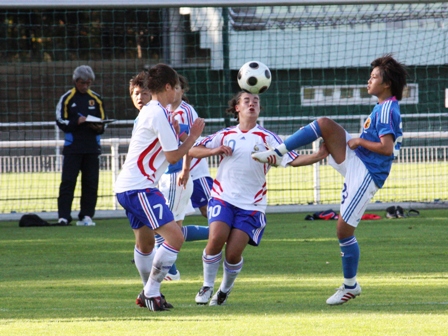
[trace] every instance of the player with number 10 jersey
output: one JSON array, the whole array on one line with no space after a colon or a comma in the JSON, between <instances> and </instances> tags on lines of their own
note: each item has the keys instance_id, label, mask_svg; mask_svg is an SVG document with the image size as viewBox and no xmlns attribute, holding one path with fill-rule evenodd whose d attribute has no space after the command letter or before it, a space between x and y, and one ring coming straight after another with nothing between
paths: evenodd
<instances>
[{"instance_id":1,"label":"player with number 10 jersey","mask_svg":"<svg viewBox=\"0 0 448 336\"><path fill-rule=\"evenodd\" d=\"M250 154L255 151L264 151L270 147L275 147L282 143L282 140L274 133L258 125L250 130L242 130L237 126L226 128L202 140L199 144L207 148L215 148L222 145L230 147L232 151L232 155L222 155L216 177L214 180L211 195L214 198L223 200L241 209L259 211L264 213L267 205L267 194L266 175L271 167L267 164L263 165L251 159ZM289 152L284 158L281 164L284 167L298 155L293 152Z\"/></svg>"}]
</instances>

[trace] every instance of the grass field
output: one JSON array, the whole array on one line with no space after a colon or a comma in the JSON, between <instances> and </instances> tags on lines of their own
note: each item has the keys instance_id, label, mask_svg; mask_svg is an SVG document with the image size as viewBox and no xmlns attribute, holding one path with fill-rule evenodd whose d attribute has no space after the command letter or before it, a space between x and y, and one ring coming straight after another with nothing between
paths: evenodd
<instances>
[{"instance_id":1,"label":"grass field","mask_svg":"<svg viewBox=\"0 0 448 336\"><path fill-rule=\"evenodd\" d=\"M432 202L436 199L448 201L448 164L441 162L436 163L416 164L394 164L390 175L384 187L377 193L372 201L391 202ZM57 211L57 202L60 180L60 173L0 173L0 213L25 212ZM314 203L314 196L315 192L312 166L296 168L272 168L267 176L268 190L268 205L274 205L307 204ZM320 178L320 203L327 204L340 203L340 191L343 179L334 169L329 166L322 165L319 170ZM112 181L112 173L108 171L101 171L97 210L113 210L116 202L113 192ZM80 181L78 181L72 209L79 210ZM211 169L211 175L215 177L216 169Z\"/></svg>"},{"instance_id":2,"label":"grass field","mask_svg":"<svg viewBox=\"0 0 448 336\"><path fill-rule=\"evenodd\" d=\"M17 222L0 222L0 335L320 335L446 335L448 328L448 273L447 224L448 210L423 210L420 216L394 220L362 221L356 235L362 252L358 278L363 290L362 295L342 306L330 307L324 302L342 282L339 252L334 221L304 221L305 214L268 214L268 225L260 247L248 247L244 253L245 263L227 304L219 307L197 306L193 299L202 282L201 253L205 245L205 241L185 243L179 255L177 265L182 275L182 281L162 284L162 291L175 308L168 312L155 313L135 306L135 298L141 289L141 282L133 263L133 235L125 219L97 220L97 227L57 227L19 228ZM186 224L205 224L203 217L187 217ZM216 280L221 280L222 270Z\"/></svg>"}]
</instances>

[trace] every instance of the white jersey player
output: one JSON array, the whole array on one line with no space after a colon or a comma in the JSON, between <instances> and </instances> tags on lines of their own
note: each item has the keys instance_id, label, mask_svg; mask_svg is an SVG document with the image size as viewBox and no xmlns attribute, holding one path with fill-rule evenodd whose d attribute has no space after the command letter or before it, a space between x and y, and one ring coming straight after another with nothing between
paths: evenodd
<instances>
[{"instance_id":1,"label":"white jersey player","mask_svg":"<svg viewBox=\"0 0 448 336\"><path fill-rule=\"evenodd\" d=\"M194 185L190 175L190 165L191 157L185 155L184 159L174 164L170 164L165 172L160 179L159 188L165 197L168 205L173 213L175 220L182 229L186 241L191 241L204 240L208 239L209 227L195 225L181 226L186 215L194 212L190 199L194 190ZM180 127L179 137L181 141L187 137L194 122L198 118L198 114L193 107L184 100L188 99L183 95L188 89L188 84L185 76L179 75L180 89L176 94L175 100L171 106L171 118L177 121ZM180 273L177 269L174 263L165 277L166 281L180 280ZM157 235L156 236L157 247L163 243L163 238Z\"/></svg>"},{"instance_id":2,"label":"white jersey player","mask_svg":"<svg viewBox=\"0 0 448 336\"><path fill-rule=\"evenodd\" d=\"M216 177L214 181L210 200L208 206L208 215L210 230L209 239L203 254L203 259L204 282L195 299L197 304L207 304L210 299L210 305L221 305L225 303L234 284L236 278L243 266L242 254L247 244L258 246L261 240L266 224L265 210L267 202L266 197L267 190L266 175L270 168L269 164L262 164L251 159L251 153L261 151L280 145L282 141L277 135L257 125L257 121L260 111L260 100L258 95L245 92L240 92L230 100L227 112L233 114L239 122L237 126L226 128L202 140L191 149L189 153L193 157L202 158L214 155L221 155L221 160ZM315 158L318 154L307 156L299 156L294 152L289 152L281 161L281 166L292 165L301 165L308 161L310 156ZM222 249L226 244L223 279L218 291L213 295L214 282L222 259Z\"/></svg>"},{"instance_id":3,"label":"white jersey player","mask_svg":"<svg viewBox=\"0 0 448 336\"><path fill-rule=\"evenodd\" d=\"M142 108L135 122L126 160L118 177L114 189L117 199L125 210L136 239L134 258L136 266L142 278L148 279L143 290L138 296L136 301L138 305L144 306L153 311L160 311L167 310L173 307L165 299L160 290L161 283L169 269L175 261L184 240L182 233L165 201L164 197L156 187L162 175L169 163L174 163L180 160L188 151L202 132L204 125L203 119L197 119L190 129L190 134L179 147L176 131L169 120L166 106L174 101L176 91L180 89L178 75L172 68L164 64L158 64L150 68L146 76L147 88L152 93L152 100ZM165 240L161 247L154 251L154 232L160 234Z\"/></svg>"}]
</instances>

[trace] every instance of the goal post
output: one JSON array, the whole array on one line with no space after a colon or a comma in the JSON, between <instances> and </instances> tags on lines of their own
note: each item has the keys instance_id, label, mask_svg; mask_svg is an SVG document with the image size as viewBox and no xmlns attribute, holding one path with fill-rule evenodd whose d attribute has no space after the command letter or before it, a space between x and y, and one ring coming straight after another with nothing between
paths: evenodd
<instances>
[{"instance_id":1,"label":"goal post","mask_svg":"<svg viewBox=\"0 0 448 336\"><path fill-rule=\"evenodd\" d=\"M93 0L0 1L0 39L2 63L0 69L4 84L0 89L0 187L0 213L55 211L60 174L60 144L64 134L54 127L55 107L60 96L72 87L71 74L77 65L89 64L97 76L91 88L103 97L107 116L120 121L109 125L104 135L98 210L114 210L113 179L124 160L136 112L129 97L128 84L130 78L143 69L160 62L168 63L188 79L190 88L187 94L197 112L208 121L204 133L209 134L236 122L225 114L228 99L239 90L236 79L238 68L249 60L258 60L269 66L273 79L270 89L260 96L263 108L260 120L263 126L285 137L320 115L334 118L352 134L359 133L365 115L369 114L376 100L367 94L366 85L370 71L370 61L388 52L407 65L409 72L408 85L400 102L405 135L402 151L385 186L375 197L374 202L445 202L448 198L447 132L448 113L445 101L448 88L448 33L448 4L443 1L202 1ZM340 177L324 163L318 166L292 169L273 169L268 176L268 201L270 205L329 204L339 203ZM72 204L74 211L79 208L79 189ZM120 139L120 146L108 146L110 139ZM301 149L305 152L313 149L310 145ZM216 162L210 159L213 171Z\"/></svg>"}]
</instances>

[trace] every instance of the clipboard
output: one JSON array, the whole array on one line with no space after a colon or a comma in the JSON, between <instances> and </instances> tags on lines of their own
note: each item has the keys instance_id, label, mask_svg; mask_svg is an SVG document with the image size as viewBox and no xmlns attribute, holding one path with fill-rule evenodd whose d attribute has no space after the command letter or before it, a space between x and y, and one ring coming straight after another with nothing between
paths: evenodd
<instances>
[{"instance_id":1,"label":"clipboard","mask_svg":"<svg viewBox=\"0 0 448 336\"><path fill-rule=\"evenodd\" d=\"M104 120L100 118L94 116L88 115L86 118L85 122L98 123L105 123L103 124L111 123L117 120L115 119L104 119Z\"/></svg>"}]
</instances>

